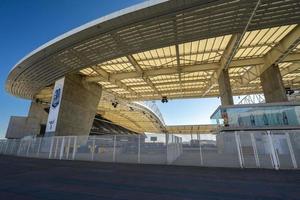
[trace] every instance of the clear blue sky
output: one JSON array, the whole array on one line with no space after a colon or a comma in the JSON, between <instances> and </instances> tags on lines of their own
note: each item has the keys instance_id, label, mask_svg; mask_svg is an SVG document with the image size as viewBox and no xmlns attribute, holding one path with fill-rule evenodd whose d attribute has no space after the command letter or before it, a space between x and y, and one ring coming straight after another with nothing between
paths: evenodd
<instances>
[{"instance_id":1,"label":"clear blue sky","mask_svg":"<svg viewBox=\"0 0 300 200\"><path fill-rule=\"evenodd\" d=\"M19 99L8 94L5 90L5 81L10 69L24 56L36 48L57 36L92 20L110 13L137 3L143 2L143 0L63 0L1 0L0 7L0 25L1 29L0 34L0 86L1 84L0 97L1 108L0 115L0 137L3 137L6 131L10 116L14 115L21 116L27 115L30 101ZM209 117L212 112L219 104L219 99L212 99L184 100L173 100L166 104L158 103L167 124L189 124L210 123Z\"/></svg>"}]
</instances>

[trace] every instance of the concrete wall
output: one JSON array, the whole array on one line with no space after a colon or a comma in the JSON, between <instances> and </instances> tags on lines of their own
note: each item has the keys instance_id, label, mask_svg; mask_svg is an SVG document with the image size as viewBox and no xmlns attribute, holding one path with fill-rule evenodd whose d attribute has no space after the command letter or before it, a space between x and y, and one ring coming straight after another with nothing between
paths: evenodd
<instances>
[{"instance_id":1,"label":"concrete wall","mask_svg":"<svg viewBox=\"0 0 300 200\"><path fill-rule=\"evenodd\" d=\"M11 139L21 138L28 135L29 133L24 132L24 131L26 128L27 117L13 116L11 116L10 119L6 134L6 138Z\"/></svg>"},{"instance_id":2,"label":"concrete wall","mask_svg":"<svg viewBox=\"0 0 300 200\"><path fill-rule=\"evenodd\" d=\"M38 135L40 132L40 128L43 123L44 125L47 123L48 113L44 110L49 106L47 105L40 104L38 103L32 102L30 108L27 119L26 131L29 132L30 132L34 135Z\"/></svg>"},{"instance_id":3,"label":"concrete wall","mask_svg":"<svg viewBox=\"0 0 300 200\"><path fill-rule=\"evenodd\" d=\"M43 124L45 125L47 122L48 113L44 109L48 107L47 105L43 105L35 102L32 102L29 110L28 117L22 117L12 116L10 119L9 125L6 134L6 138L20 138L31 135L34 136L39 135L41 126Z\"/></svg>"},{"instance_id":4,"label":"concrete wall","mask_svg":"<svg viewBox=\"0 0 300 200\"><path fill-rule=\"evenodd\" d=\"M270 67L262 73L260 77L261 83L265 98L266 102L266 103L279 102L283 102L287 101L287 98L285 90L280 72L278 65L273 65Z\"/></svg>"},{"instance_id":5,"label":"concrete wall","mask_svg":"<svg viewBox=\"0 0 300 200\"><path fill-rule=\"evenodd\" d=\"M84 81L81 76L77 75L66 75L65 79L61 103L58 116L56 130L54 134L57 136L76 135L89 135L92 125L97 109L100 100L102 89L100 85L93 83L89 83Z\"/></svg>"}]
</instances>

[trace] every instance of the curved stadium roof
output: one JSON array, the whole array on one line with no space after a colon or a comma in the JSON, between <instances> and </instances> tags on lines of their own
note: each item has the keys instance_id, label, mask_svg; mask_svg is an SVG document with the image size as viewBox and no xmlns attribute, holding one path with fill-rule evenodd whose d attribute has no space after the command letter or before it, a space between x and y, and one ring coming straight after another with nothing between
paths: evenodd
<instances>
[{"instance_id":1,"label":"curved stadium roof","mask_svg":"<svg viewBox=\"0 0 300 200\"><path fill-rule=\"evenodd\" d=\"M80 73L89 81L101 84L106 91L126 100L141 100L160 99L163 95L172 98L203 97L218 96L217 77L222 69L229 69L233 93L237 95L261 92L259 76L264 70L272 64L279 64L285 85L300 88L300 44L300 4L299 0L177 0L172 1L156 0L143 3L100 18L64 34L38 48L20 61L11 71L6 82L6 90L12 94L24 98L43 97L41 93L49 86L53 85L56 80L68 73Z\"/></svg>"}]
</instances>

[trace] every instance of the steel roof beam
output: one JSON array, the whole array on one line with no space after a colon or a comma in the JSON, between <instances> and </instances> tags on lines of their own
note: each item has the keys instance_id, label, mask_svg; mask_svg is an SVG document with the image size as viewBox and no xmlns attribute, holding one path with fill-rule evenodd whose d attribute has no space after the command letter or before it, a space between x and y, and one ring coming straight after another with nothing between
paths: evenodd
<instances>
[{"instance_id":1,"label":"steel roof beam","mask_svg":"<svg viewBox=\"0 0 300 200\"><path fill-rule=\"evenodd\" d=\"M258 0L255 5L252 11L250 16L247 21L245 26L242 32L237 34L232 35L232 36L221 58L220 64L221 62L221 66L217 73L217 77L219 78L220 73L223 69L227 70L231 62L237 51L244 36L247 31L250 24L261 2L261 0Z\"/></svg>"},{"instance_id":2,"label":"steel roof beam","mask_svg":"<svg viewBox=\"0 0 300 200\"><path fill-rule=\"evenodd\" d=\"M219 67L218 63L212 63L208 64L199 64L187 66L182 65L182 73L197 72L201 71L214 70L218 68L220 68ZM176 67L172 67L156 69L146 70L143 72L144 76L148 77L161 75L165 75L176 74L178 73L177 69L177 65ZM127 72L123 73L119 73L111 74L111 78L119 80L133 78L141 78L141 76L139 73L135 72ZM102 77L94 76L92 77L87 77L86 81L92 81L96 82L102 79L100 78Z\"/></svg>"},{"instance_id":3,"label":"steel roof beam","mask_svg":"<svg viewBox=\"0 0 300 200\"><path fill-rule=\"evenodd\" d=\"M300 54L290 54L292 50L300 44L300 26L298 25L290 32L275 46L263 57L263 61L264 61L262 65L259 69L255 68L251 68L241 79L241 84L245 85L259 77L264 71L272 65L275 64L285 61L287 62L293 58L295 59L293 60L300 60Z\"/></svg>"},{"instance_id":4,"label":"steel roof beam","mask_svg":"<svg viewBox=\"0 0 300 200\"><path fill-rule=\"evenodd\" d=\"M199 64L186 66L182 65L182 73L197 72L211 70L215 70L219 68L220 67L219 63L211 63L207 64ZM230 65L230 68L236 67L251 66L264 64L264 58L260 57L262 58L248 58L236 60L233 60ZM153 76L164 75L176 74L177 72L177 66L175 67L163 67L160 69L156 69L144 70L144 75L149 77ZM142 77L136 72L121 72L123 73L118 73L110 74L111 78L117 79L120 80L130 78L138 78ZM281 61L284 62L290 62L299 61L300 59L300 53L292 53L288 55ZM102 74L106 74L107 72L106 71L102 69L101 76L94 76L86 77L87 81L92 81L96 82L104 80L103 79ZM108 81L108 77L104 77L106 81Z\"/></svg>"},{"instance_id":5,"label":"steel roof beam","mask_svg":"<svg viewBox=\"0 0 300 200\"><path fill-rule=\"evenodd\" d=\"M212 75L211 79L207 84L207 86L202 96L206 96L214 86L216 84L218 84L218 80L220 75L222 72L222 70L227 70L229 67L231 62L239 47L243 37L248 29L252 19L254 16L262 0L258 0L255 4L255 5L252 11L247 19L246 23L241 33L233 34L230 39L221 57L220 62L220 68L216 70L215 74ZM237 15L239 14L239 10L237 10Z\"/></svg>"},{"instance_id":6,"label":"steel roof beam","mask_svg":"<svg viewBox=\"0 0 300 200\"><path fill-rule=\"evenodd\" d=\"M101 68L96 68L98 69L94 69L95 71L101 75L102 76L96 76L100 79L96 82L98 82L102 81L109 82L116 85L120 88L124 89L124 90L129 92L135 95L140 95L137 93L129 87L127 86L119 80L118 80L111 78L111 77L110 73L107 72ZM89 81L87 76L86 78L85 76L85 80L88 81ZM122 95L117 94L120 96Z\"/></svg>"},{"instance_id":7,"label":"steel roof beam","mask_svg":"<svg viewBox=\"0 0 300 200\"><path fill-rule=\"evenodd\" d=\"M149 77L144 75L144 71L143 70L139 64L132 55L128 55L126 56L129 61L134 67L138 72L144 81L149 84L154 91L158 94L161 95L160 93L152 82L149 78Z\"/></svg>"}]
</instances>

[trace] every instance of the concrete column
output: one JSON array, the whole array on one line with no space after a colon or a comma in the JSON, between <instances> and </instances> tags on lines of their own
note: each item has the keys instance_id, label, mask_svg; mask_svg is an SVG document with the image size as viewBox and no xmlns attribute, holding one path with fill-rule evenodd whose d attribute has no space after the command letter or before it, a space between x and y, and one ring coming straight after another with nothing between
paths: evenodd
<instances>
[{"instance_id":1,"label":"concrete column","mask_svg":"<svg viewBox=\"0 0 300 200\"><path fill-rule=\"evenodd\" d=\"M230 80L228 72L228 70L222 70L219 76L218 80L219 88L219 92L221 100L221 104L224 106L229 105L233 105L233 99L231 87Z\"/></svg>"},{"instance_id":2,"label":"concrete column","mask_svg":"<svg viewBox=\"0 0 300 200\"><path fill-rule=\"evenodd\" d=\"M89 83L83 80L82 76L76 75L66 75L63 89L61 102L57 119L57 124L55 134L53 135L60 136L77 135L75 136L83 135L89 135L92 125L97 109L100 99L102 91L101 86L95 83Z\"/></svg>"},{"instance_id":3,"label":"concrete column","mask_svg":"<svg viewBox=\"0 0 300 200\"><path fill-rule=\"evenodd\" d=\"M23 117L11 116L10 120L6 135L6 138L21 138L23 137L32 135L33 136L39 135L41 127L41 125L45 125L47 123L48 113L44 110L49 106L39 103L37 103L33 100L31 103L30 108L28 113L28 117Z\"/></svg>"},{"instance_id":4,"label":"concrete column","mask_svg":"<svg viewBox=\"0 0 300 200\"><path fill-rule=\"evenodd\" d=\"M285 90L283 83L282 78L278 65L273 65L270 67L261 74L260 78L263 91L265 97L266 103L277 102L282 102L287 101L287 98Z\"/></svg>"},{"instance_id":5,"label":"concrete column","mask_svg":"<svg viewBox=\"0 0 300 200\"><path fill-rule=\"evenodd\" d=\"M45 109L49 108L48 107L48 105L40 104L42 103L37 103L33 101L31 104L27 119L27 132L32 132L33 135L38 135L40 132L41 124L46 125L47 122L48 114Z\"/></svg>"}]
</instances>

